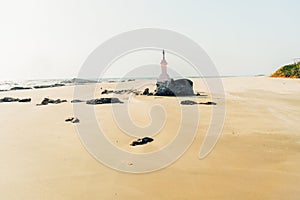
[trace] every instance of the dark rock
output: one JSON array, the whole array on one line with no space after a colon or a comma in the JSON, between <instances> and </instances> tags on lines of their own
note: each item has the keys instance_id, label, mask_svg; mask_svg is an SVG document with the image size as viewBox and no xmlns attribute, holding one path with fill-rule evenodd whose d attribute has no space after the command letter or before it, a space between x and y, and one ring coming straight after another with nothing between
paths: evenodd
<instances>
[{"instance_id":1,"label":"dark rock","mask_svg":"<svg viewBox=\"0 0 300 200\"><path fill-rule=\"evenodd\" d=\"M108 94L108 90L105 89L105 90L100 93L102 94Z\"/></svg>"},{"instance_id":2,"label":"dark rock","mask_svg":"<svg viewBox=\"0 0 300 200\"><path fill-rule=\"evenodd\" d=\"M50 99L46 98L44 98L42 102L40 102L42 103L38 105L47 105L48 104Z\"/></svg>"},{"instance_id":3,"label":"dark rock","mask_svg":"<svg viewBox=\"0 0 300 200\"><path fill-rule=\"evenodd\" d=\"M189 100L188 100L181 101L181 104L184 105L190 105L199 104L197 102Z\"/></svg>"},{"instance_id":4,"label":"dark rock","mask_svg":"<svg viewBox=\"0 0 300 200\"><path fill-rule=\"evenodd\" d=\"M147 95L149 96L153 96L153 93L151 92Z\"/></svg>"},{"instance_id":5,"label":"dark rock","mask_svg":"<svg viewBox=\"0 0 300 200\"><path fill-rule=\"evenodd\" d=\"M155 95L158 96L190 96L194 95L193 87L193 83L191 80L187 79L182 79L174 80L173 79L163 82L157 82L156 86L157 86L156 92Z\"/></svg>"},{"instance_id":6,"label":"dark rock","mask_svg":"<svg viewBox=\"0 0 300 200\"><path fill-rule=\"evenodd\" d=\"M153 139L149 137L145 137L141 139L136 139L138 140L134 141L130 144L131 146L142 145L146 144L153 141L155 139Z\"/></svg>"},{"instance_id":7,"label":"dark rock","mask_svg":"<svg viewBox=\"0 0 300 200\"><path fill-rule=\"evenodd\" d=\"M145 88L144 93L143 91L143 95L149 95L149 88Z\"/></svg>"},{"instance_id":8,"label":"dark rock","mask_svg":"<svg viewBox=\"0 0 300 200\"><path fill-rule=\"evenodd\" d=\"M211 105L217 105L217 103L213 102L206 102L204 103L200 103L198 104Z\"/></svg>"},{"instance_id":9,"label":"dark rock","mask_svg":"<svg viewBox=\"0 0 300 200\"><path fill-rule=\"evenodd\" d=\"M31 102L31 98L26 98L25 99L21 99L17 102Z\"/></svg>"},{"instance_id":10,"label":"dark rock","mask_svg":"<svg viewBox=\"0 0 300 200\"><path fill-rule=\"evenodd\" d=\"M115 92L113 90L109 90L106 89L100 93L103 94L107 94Z\"/></svg>"},{"instance_id":11,"label":"dark rock","mask_svg":"<svg viewBox=\"0 0 300 200\"><path fill-rule=\"evenodd\" d=\"M83 100L75 99L70 101L72 102L70 103L76 103L85 102Z\"/></svg>"},{"instance_id":12,"label":"dark rock","mask_svg":"<svg viewBox=\"0 0 300 200\"><path fill-rule=\"evenodd\" d=\"M97 104L104 104L119 103L124 103L117 98L101 98L99 99L94 99L86 101L86 104L96 105Z\"/></svg>"},{"instance_id":13,"label":"dark rock","mask_svg":"<svg viewBox=\"0 0 300 200\"><path fill-rule=\"evenodd\" d=\"M68 117L65 121L65 122L69 122L73 120L75 118L73 117L69 118Z\"/></svg>"},{"instance_id":14,"label":"dark rock","mask_svg":"<svg viewBox=\"0 0 300 200\"><path fill-rule=\"evenodd\" d=\"M46 105L50 103L53 104L57 104L65 102L67 102L67 100L61 100L59 99L55 100L47 98L44 98L42 102L39 104L36 105Z\"/></svg>"},{"instance_id":15,"label":"dark rock","mask_svg":"<svg viewBox=\"0 0 300 200\"><path fill-rule=\"evenodd\" d=\"M33 86L33 88L38 89L46 88L57 87L65 86L65 84L57 83L52 85L47 85Z\"/></svg>"},{"instance_id":16,"label":"dark rock","mask_svg":"<svg viewBox=\"0 0 300 200\"><path fill-rule=\"evenodd\" d=\"M19 98L5 97L1 99L0 98L0 102L16 102L20 100Z\"/></svg>"},{"instance_id":17,"label":"dark rock","mask_svg":"<svg viewBox=\"0 0 300 200\"><path fill-rule=\"evenodd\" d=\"M197 93L196 96L201 96L200 93Z\"/></svg>"},{"instance_id":18,"label":"dark rock","mask_svg":"<svg viewBox=\"0 0 300 200\"><path fill-rule=\"evenodd\" d=\"M30 87L22 87L16 86L18 87L13 87L9 90L22 90L33 89Z\"/></svg>"},{"instance_id":19,"label":"dark rock","mask_svg":"<svg viewBox=\"0 0 300 200\"><path fill-rule=\"evenodd\" d=\"M72 120L72 123L79 123L81 121L77 118L76 118Z\"/></svg>"},{"instance_id":20,"label":"dark rock","mask_svg":"<svg viewBox=\"0 0 300 200\"><path fill-rule=\"evenodd\" d=\"M77 118L71 117L72 118L68 118L64 121L67 122L78 123L81 121Z\"/></svg>"}]
</instances>

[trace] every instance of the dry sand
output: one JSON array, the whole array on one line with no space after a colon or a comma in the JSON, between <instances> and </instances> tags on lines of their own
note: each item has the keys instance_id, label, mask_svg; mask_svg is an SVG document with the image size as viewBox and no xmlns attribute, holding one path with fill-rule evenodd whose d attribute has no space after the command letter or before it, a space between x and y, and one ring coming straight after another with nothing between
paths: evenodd
<instances>
[{"instance_id":1,"label":"dry sand","mask_svg":"<svg viewBox=\"0 0 300 200\"><path fill-rule=\"evenodd\" d=\"M32 97L32 103L0 103L0 199L156 199L300 199L300 80L278 79L263 77L242 78L224 78L223 82L226 94L226 118L222 134L217 144L211 153L203 160L198 159L199 150L210 122L210 116L211 106L201 105L193 105L201 109L201 120L197 135L192 145L178 161L166 168L152 173L142 174L131 174L115 171L101 164L86 151L78 137L75 124L64 122L66 118L73 116L73 105L69 102L55 105L35 106L45 97L66 99L69 101L73 99L73 86L22 91L0 92L0 98L7 96L23 98ZM177 102L174 98L166 97L153 97L137 96L128 101L132 118L139 126L144 126L151 122L148 113L152 105L156 103L163 105L168 113L166 125L160 134L154 137L154 142L135 148L128 146L133 139L122 133L113 122L111 112L111 105L95 105L95 111L97 118L103 122L106 133L111 142L115 145L135 153L153 151L167 144L173 138L179 123ZM196 91L209 93L199 78L194 80ZM206 97L184 98L204 102L210 99ZM104 88L115 87L113 83L98 86ZM100 92L96 92L96 96L101 97Z\"/></svg>"}]
</instances>

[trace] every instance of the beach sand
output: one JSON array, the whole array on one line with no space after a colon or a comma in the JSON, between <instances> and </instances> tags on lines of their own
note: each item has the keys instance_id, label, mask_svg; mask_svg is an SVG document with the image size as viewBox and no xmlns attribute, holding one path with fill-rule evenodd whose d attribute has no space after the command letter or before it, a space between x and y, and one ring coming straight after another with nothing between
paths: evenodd
<instances>
[{"instance_id":1,"label":"beach sand","mask_svg":"<svg viewBox=\"0 0 300 200\"><path fill-rule=\"evenodd\" d=\"M221 137L212 152L202 160L198 158L200 147L210 124L211 106L203 105L192 105L199 108L201 112L201 119L195 140L181 158L171 165L156 172L141 174L132 174L119 172L101 164L89 154L82 144L77 133L76 124L66 123L65 119L73 116L73 106L70 102L73 98L74 86L18 91L0 92L0 98L7 96L22 98L33 98L31 103L0 103L0 199L81 199L265 199L299 199L300 193L300 80L262 77L222 78L226 96L226 117ZM180 123L178 115L180 111L176 99L171 97L137 96L127 102L134 122L139 125L144 126L151 122L148 113L150 108L155 104L160 104L164 106L167 112L166 125L160 134L154 137L154 142L134 148L129 145L134 139L122 133L115 125L111 113L111 105L98 105L94 106L97 119L101 121L106 134L113 144L130 152L137 153L151 152L169 143L174 137ZM44 97L65 99L69 102L55 105L36 106ZM195 90L204 94L210 94L201 79L194 79ZM209 96L181 98L202 102L209 101ZM116 83L103 83L98 86L106 89L113 88ZM79 87L91 87L89 84ZM97 89L96 96L101 97Z\"/></svg>"}]
</instances>

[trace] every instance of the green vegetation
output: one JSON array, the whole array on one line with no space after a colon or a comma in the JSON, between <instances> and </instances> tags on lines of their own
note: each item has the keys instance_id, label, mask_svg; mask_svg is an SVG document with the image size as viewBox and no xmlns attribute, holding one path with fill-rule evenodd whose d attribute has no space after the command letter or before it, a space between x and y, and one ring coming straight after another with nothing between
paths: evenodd
<instances>
[{"instance_id":1,"label":"green vegetation","mask_svg":"<svg viewBox=\"0 0 300 200\"><path fill-rule=\"evenodd\" d=\"M276 72L271 75L271 77L279 77L296 78L300 78L300 62L297 63L286 65L277 70Z\"/></svg>"}]
</instances>

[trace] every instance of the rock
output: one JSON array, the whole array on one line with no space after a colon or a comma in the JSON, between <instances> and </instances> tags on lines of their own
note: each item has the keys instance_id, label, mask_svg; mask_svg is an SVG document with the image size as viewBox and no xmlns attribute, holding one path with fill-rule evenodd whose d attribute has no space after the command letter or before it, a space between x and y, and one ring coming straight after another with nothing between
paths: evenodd
<instances>
[{"instance_id":1,"label":"rock","mask_svg":"<svg viewBox=\"0 0 300 200\"><path fill-rule=\"evenodd\" d=\"M184 105L190 105L199 104L197 102L189 100L188 100L181 101L181 104Z\"/></svg>"},{"instance_id":2,"label":"rock","mask_svg":"<svg viewBox=\"0 0 300 200\"><path fill-rule=\"evenodd\" d=\"M47 85L33 86L33 88L38 89L46 88L57 87L65 86L65 84L57 83L52 85Z\"/></svg>"},{"instance_id":3,"label":"rock","mask_svg":"<svg viewBox=\"0 0 300 200\"><path fill-rule=\"evenodd\" d=\"M114 93L114 91L113 90L109 90L105 89L105 90L101 92L101 94L105 94Z\"/></svg>"},{"instance_id":4,"label":"rock","mask_svg":"<svg viewBox=\"0 0 300 200\"><path fill-rule=\"evenodd\" d=\"M118 103L124 103L117 98L101 98L99 99L94 99L86 101L86 104L96 105L97 104L103 104Z\"/></svg>"},{"instance_id":5,"label":"rock","mask_svg":"<svg viewBox=\"0 0 300 200\"><path fill-rule=\"evenodd\" d=\"M100 93L102 94L108 94L108 90L105 89L105 90Z\"/></svg>"},{"instance_id":6,"label":"rock","mask_svg":"<svg viewBox=\"0 0 300 200\"><path fill-rule=\"evenodd\" d=\"M153 141L155 139L153 139L149 137L145 137L141 139L136 139L138 140L134 141L130 144L131 146L142 145L146 144Z\"/></svg>"},{"instance_id":7,"label":"rock","mask_svg":"<svg viewBox=\"0 0 300 200\"><path fill-rule=\"evenodd\" d=\"M201 96L199 92L195 95L197 96Z\"/></svg>"},{"instance_id":8,"label":"rock","mask_svg":"<svg viewBox=\"0 0 300 200\"><path fill-rule=\"evenodd\" d=\"M8 97L5 97L1 99L0 98L0 102L31 102L31 98L27 98L23 99Z\"/></svg>"},{"instance_id":9,"label":"rock","mask_svg":"<svg viewBox=\"0 0 300 200\"><path fill-rule=\"evenodd\" d=\"M200 103L198 104L211 105L217 105L217 103L213 102L206 102L204 103Z\"/></svg>"},{"instance_id":10,"label":"rock","mask_svg":"<svg viewBox=\"0 0 300 200\"><path fill-rule=\"evenodd\" d=\"M21 100L19 98L5 97L1 99L0 98L0 102L15 102Z\"/></svg>"},{"instance_id":11,"label":"rock","mask_svg":"<svg viewBox=\"0 0 300 200\"><path fill-rule=\"evenodd\" d=\"M72 102L70 103L76 103L85 102L83 100L75 99L70 101Z\"/></svg>"},{"instance_id":12,"label":"rock","mask_svg":"<svg viewBox=\"0 0 300 200\"><path fill-rule=\"evenodd\" d=\"M143 95L149 95L149 88L145 88L144 93L143 91Z\"/></svg>"},{"instance_id":13,"label":"rock","mask_svg":"<svg viewBox=\"0 0 300 200\"><path fill-rule=\"evenodd\" d=\"M42 102L40 102L42 103L38 105L47 105L49 103L49 99L48 98L44 98Z\"/></svg>"},{"instance_id":14,"label":"rock","mask_svg":"<svg viewBox=\"0 0 300 200\"><path fill-rule=\"evenodd\" d=\"M61 100L59 99L55 100L47 98L44 98L42 102L39 104L36 105L46 105L50 103L53 104L57 104L65 102L67 102L67 100Z\"/></svg>"},{"instance_id":15,"label":"rock","mask_svg":"<svg viewBox=\"0 0 300 200\"><path fill-rule=\"evenodd\" d=\"M30 87L22 87L16 86L18 87L13 87L9 90L20 90L33 89Z\"/></svg>"},{"instance_id":16,"label":"rock","mask_svg":"<svg viewBox=\"0 0 300 200\"><path fill-rule=\"evenodd\" d=\"M31 102L31 98L26 98L25 99L21 99L17 102Z\"/></svg>"},{"instance_id":17,"label":"rock","mask_svg":"<svg viewBox=\"0 0 300 200\"><path fill-rule=\"evenodd\" d=\"M77 118L71 117L72 118L68 118L64 121L67 122L78 123L81 121Z\"/></svg>"},{"instance_id":18,"label":"rock","mask_svg":"<svg viewBox=\"0 0 300 200\"><path fill-rule=\"evenodd\" d=\"M72 120L72 123L79 123L81 121L77 118L76 118Z\"/></svg>"},{"instance_id":19,"label":"rock","mask_svg":"<svg viewBox=\"0 0 300 200\"><path fill-rule=\"evenodd\" d=\"M173 79L163 82L157 82L156 86L157 86L156 92L155 95L158 96L193 96L194 94L193 87L193 83L191 80L187 79L182 79L174 80Z\"/></svg>"},{"instance_id":20,"label":"rock","mask_svg":"<svg viewBox=\"0 0 300 200\"><path fill-rule=\"evenodd\" d=\"M69 122L73 120L75 118L73 117L69 118L68 117L65 121L65 122Z\"/></svg>"}]
</instances>

